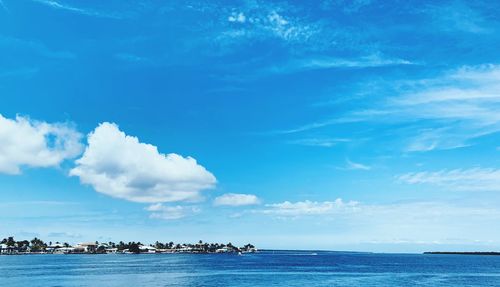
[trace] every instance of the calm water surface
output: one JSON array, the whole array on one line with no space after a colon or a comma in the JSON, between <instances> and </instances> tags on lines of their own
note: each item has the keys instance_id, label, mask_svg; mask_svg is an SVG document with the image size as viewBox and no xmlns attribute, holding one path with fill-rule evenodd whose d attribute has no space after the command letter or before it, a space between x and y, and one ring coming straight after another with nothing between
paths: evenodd
<instances>
[{"instance_id":1,"label":"calm water surface","mask_svg":"<svg viewBox=\"0 0 500 287\"><path fill-rule=\"evenodd\" d=\"M212 255L170 254L132 255L46 255L0 256L0 286L72 286L266 286L299 286L303 287L328 286L500 286L500 256L421 255L397 254L356 254L329 252L262 252L243 256L218 254Z\"/></svg>"}]
</instances>

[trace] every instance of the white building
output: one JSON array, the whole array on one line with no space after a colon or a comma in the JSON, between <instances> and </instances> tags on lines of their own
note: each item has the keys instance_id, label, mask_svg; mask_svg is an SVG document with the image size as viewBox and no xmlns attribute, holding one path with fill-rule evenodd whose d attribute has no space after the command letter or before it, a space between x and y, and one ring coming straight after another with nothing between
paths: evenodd
<instances>
[{"instance_id":1,"label":"white building","mask_svg":"<svg viewBox=\"0 0 500 287\"><path fill-rule=\"evenodd\" d=\"M113 254L118 252L118 249L116 248L106 248L105 251L107 254Z\"/></svg>"},{"instance_id":2,"label":"white building","mask_svg":"<svg viewBox=\"0 0 500 287\"><path fill-rule=\"evenodd\" d=\"M142 245L138 247L142 254L142 252L147 253L156 253L156 248L151 246L146 246Z\"/></svg>"},{"instance_id":3,"label":"white building","mask_svg":"<svg viewBox=\"0 0 500 287\"><path fill-rule=\"evenodd\" d=\"M227 253L233 251L227 247L223 247L223 248L216 249L216 253Z\"/></svg>"},{"instance_id":4,"label":"white building","mask_svg":"<svg viewBox=\"0 0 500 287\"><path fill-rule=\"evenodd\" d=\"M13 254L18 252L14 246L9 246L5 244L0 244L0 254Z\"/></svg>"},{"instance_id":5,"label":"white building","mask_svg":"<svg viewBox=\"0 0 500 287\"><path fill-rule=\"evenodd\" d=\"M55 254L68 254L74 252L75 248L71 247L61 247L56 249L52 252Z\"/></svg>"},{"instance_id":6,"label":"white building","mask_svg":"<svg viewBox=\"0 0 500 287\"><path fill-rule=\"evenodd\" d=\"M76 245L74 249L75 249L76 252L92 253L96 252L97 248L98 245L94 242L87 242L85 243L80 243Z\"/></svg>"},{"instance_id":7,"label":"white building","mask_svg":"<svg viewBox=\"0 0 500 287\"><path fill-rule=\"evenodd\" d=\"M49 252L55 252L56 250L64 247L64 245L59 243L55 243L57 244L53 244L46 247L46 251Z\"/></svg>"}]
</instances>

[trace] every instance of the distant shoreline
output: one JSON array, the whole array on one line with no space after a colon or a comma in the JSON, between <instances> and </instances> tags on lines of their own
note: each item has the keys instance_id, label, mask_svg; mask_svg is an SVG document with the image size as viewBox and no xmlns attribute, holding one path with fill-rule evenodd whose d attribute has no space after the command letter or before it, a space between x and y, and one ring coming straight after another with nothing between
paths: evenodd
<instances>
[{"instance_id":1,"label":"distant shoreline","mask_svg":"<svg viewBox=\"0 0 500 287\"><path fill-rule=\"evenodd\" d=\"M500 252L425 252L422 254L441 255L474 255L493 256L500 256Z\"/></svg>"},{"instance_id":2,"label":"distant shoreline","mask_svg":"<svg viewBox=\"0 0 500 287\"><path fill-rule=\"evenodd\" d=\"M147 245L139 242L130 242L126 243L122 241L118 243L110 242L87 242L79 243L73 246L65 242L46 243L42 240L35 237L32 241L25 240L17 241L11 236L0 241L0 255L14 255L37 254L114 254L118 253L127 254L136 254L147 253L151 254L166 253L212 254L213 253L235 253L237 254L258 252L256 247L250 243L240 247L235 246L231 243L224 244L222 243L206 243L201 240L196 243L175 243L171 241L167 243L162 243L158 241L156 243Z\"/></svg>"}]
</instances>

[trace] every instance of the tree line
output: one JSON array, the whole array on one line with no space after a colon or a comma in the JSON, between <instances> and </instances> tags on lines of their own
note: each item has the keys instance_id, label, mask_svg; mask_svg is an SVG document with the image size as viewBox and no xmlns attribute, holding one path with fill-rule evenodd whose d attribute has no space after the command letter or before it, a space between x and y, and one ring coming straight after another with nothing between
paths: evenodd
<instances>
[{"instance_id":1,"label":"tree line","mask_svg":"<svg viewBox=\"0 0 500 287\"><path fill-rule=\"evenodd\" d=\"M196 243L174 243L173 241L167 242L161 242L157 241L153 244L147 245L133 241L128 243L121 241L117 243L111 241L107 242L100 242L96 241L95 244L97 246L96 253L104 253L109 249L115 249L119 252L126 250L131 253L140 253L145 250L140 248L143 246L151 246L158 250L172 250L176 251L189 250L190 252L209 253L214 253L218 250L224 249L230 252L240 252L249 251L255 249L255 246L251 244L247 244L242 247L236 247L230 242L226 244L220 243L208 243L200 240ZM3 239L0 243L5 245L9 248L12 248L20 252L25 252L29 250L31 252L42 252L53 245L53 241L46 242L36 237L29 241L27 240L16 241L13 237L8 237ZM66 242L63 243L55 242L55 246L68 247L72 246Z\"/></svg>"}]
</instances>

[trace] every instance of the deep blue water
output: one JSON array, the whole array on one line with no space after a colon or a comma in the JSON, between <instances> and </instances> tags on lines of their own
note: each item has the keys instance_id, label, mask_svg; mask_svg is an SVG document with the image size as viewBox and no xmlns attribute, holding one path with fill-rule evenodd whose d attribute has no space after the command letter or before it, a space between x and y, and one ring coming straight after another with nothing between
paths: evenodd
<instances>
[{"instance_id":1,"label":"deep blue water","mask_svg":"<svg viewBox=\"0 0 500 287\"><path fill-rule=\"evenodd\" d=\"M263 252L255 254L246 254L242 256L221 254L205 255L175 254L127 255L42 255L0 256L0 286L125 286L299 286L303 287L328 286L500 286L500 256L427 255L407 254L358 254L327 252Z\"/></svg>"}]
</instances>

